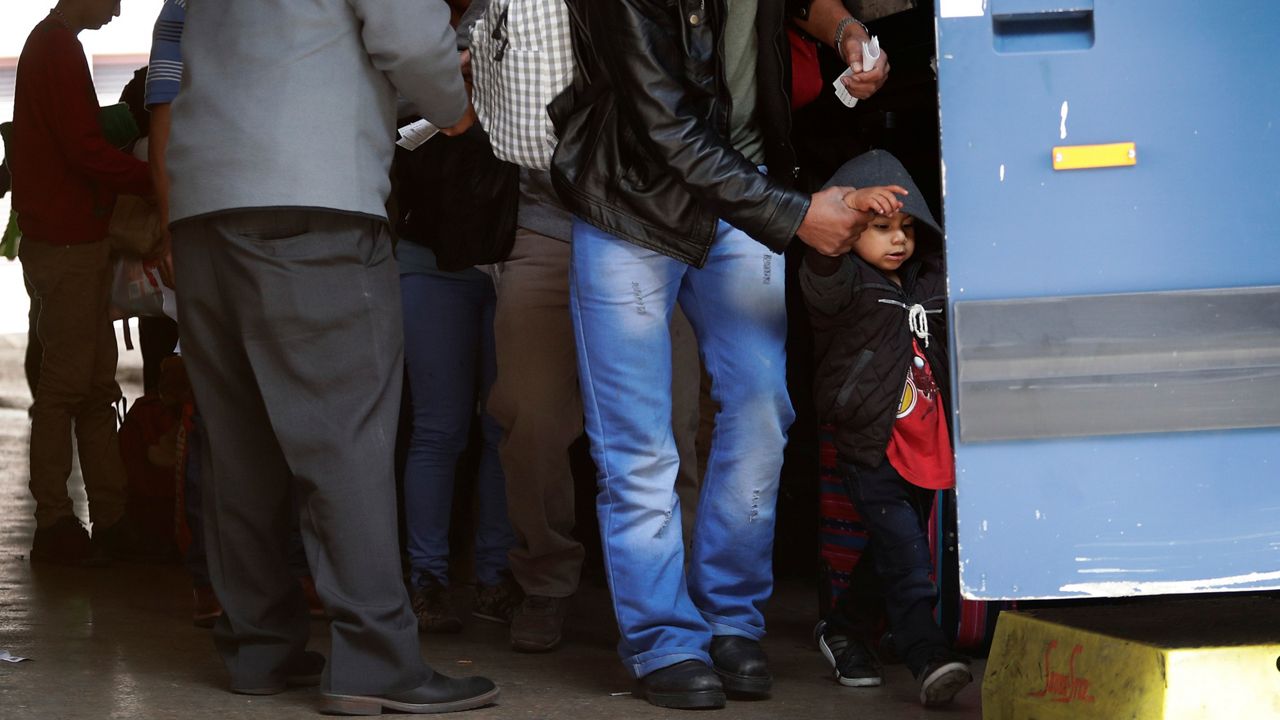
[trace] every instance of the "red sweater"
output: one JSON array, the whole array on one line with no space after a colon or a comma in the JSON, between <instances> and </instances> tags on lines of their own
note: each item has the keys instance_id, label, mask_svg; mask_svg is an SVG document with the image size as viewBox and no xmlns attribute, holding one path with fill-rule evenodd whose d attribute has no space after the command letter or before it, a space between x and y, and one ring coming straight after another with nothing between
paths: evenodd
<instances>
[{"instance_id":1,"label":"red sweater","mask_svg":"<svg viewBox=\"0 0 1280 720\"><path fill-rule=\"evenodd\" d=\"M8 161L13 178L13 202L24 237L51 244L68 245L101 241L105 236L116 192L145 195L153 192L147 164L109 145L98 124L99 106L84 52L75 34L51 16L38 24L29 36L20 57L16 77L13 128Z\"/></svg>"}]
</instances>

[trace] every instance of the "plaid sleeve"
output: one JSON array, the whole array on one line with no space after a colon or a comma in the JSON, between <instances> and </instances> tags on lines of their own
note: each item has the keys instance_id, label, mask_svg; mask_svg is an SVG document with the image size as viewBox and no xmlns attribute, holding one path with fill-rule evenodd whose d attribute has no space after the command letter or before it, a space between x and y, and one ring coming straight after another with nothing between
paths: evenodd
<instances>
[{"instance_id":1,"label":"plaid sleeve","mask_svg":"<svg viewBox=\"0 0 1280 720\"><path fill-rule=\"evenodd\" d=\"M181 56L181 40L185 19L186 0L165 0L155 24L146 85L145 102L146 107L172 102L179 90L183 67Z\"/></svg>"}]
</instances>

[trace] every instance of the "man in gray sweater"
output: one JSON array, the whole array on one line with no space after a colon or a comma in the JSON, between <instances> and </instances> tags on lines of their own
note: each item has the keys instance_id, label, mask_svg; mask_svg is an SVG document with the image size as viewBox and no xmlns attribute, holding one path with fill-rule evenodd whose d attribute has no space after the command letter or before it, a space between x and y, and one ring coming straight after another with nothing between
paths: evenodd
<instances>
[{"instance_id":1,"label":"man in gray sweater","mask_svg":"<svg viewBox=\"0 0 1280 720\"><path fill-rule=\"evenodd\" d=\"M171 231L186 362L209 435L204 450L204 509L211 579L225 611L214 632L236 692L267 695L297 684L319 681L325 658L304 649L309 633L305 603L286 566L284 541L296 496L303 536L318 591L331 618L332 655L322 681L323 712L370 715L385 710L420 713L469 709L494 702L499 692L487 678L452 679L431 671L421 658L416 625L400 573L392 461L401 386L403 340L397 277L384 207L388 195L398 93L448 134L461 133L475 120L462 83L446 4L403 0L225 0L189 3L182 45L185 65L181 91L172 106L172 133L167 156L171 185Z\"/></svg>"}]
</instances>

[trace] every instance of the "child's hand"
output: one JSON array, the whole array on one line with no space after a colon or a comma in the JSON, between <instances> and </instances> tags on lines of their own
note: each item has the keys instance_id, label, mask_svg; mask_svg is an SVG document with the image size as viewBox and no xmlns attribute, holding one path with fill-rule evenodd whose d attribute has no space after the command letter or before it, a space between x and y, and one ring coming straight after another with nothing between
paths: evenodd
<instances>
[{"instance_id":1,"label":"child's hand","mask_svg":"<svg viewBox=\"0 0 1280 720\"><path fill-rule=\"evenodd\" d=\"M871 212L883 215L892 215L904 205L895 195L907 195L908 191L899 185L867 187L855 190L844 195L843 200L847 207L865 212Z\"/></svg>"}]
</instances>

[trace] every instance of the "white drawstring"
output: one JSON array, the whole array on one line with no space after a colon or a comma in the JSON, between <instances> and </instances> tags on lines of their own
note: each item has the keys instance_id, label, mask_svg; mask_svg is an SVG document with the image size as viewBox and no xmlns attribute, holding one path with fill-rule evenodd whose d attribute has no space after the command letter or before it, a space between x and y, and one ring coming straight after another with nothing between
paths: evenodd
<instances>
[{"instance_id":1,"label":"white drawstring","mask_svg":"<svg viewBox=\"0 0 1280 720\"><path fill-rule=\"evenodd\" d=\"M928 331L927 318L927 313L940 313L942 310L927 310L919 303L909 306L904 303L889 299L879 299L880 303L895 305L908 310L908 320L909 328L916 337L924 341L925 347L929 346L930 335Z\"/></svg>"}]
</instances>

